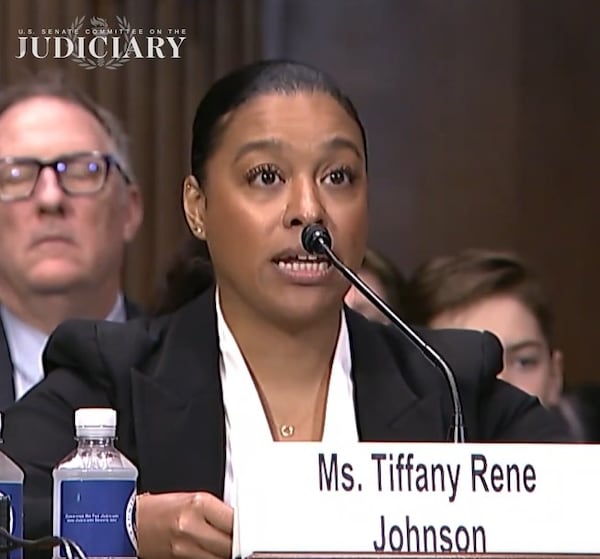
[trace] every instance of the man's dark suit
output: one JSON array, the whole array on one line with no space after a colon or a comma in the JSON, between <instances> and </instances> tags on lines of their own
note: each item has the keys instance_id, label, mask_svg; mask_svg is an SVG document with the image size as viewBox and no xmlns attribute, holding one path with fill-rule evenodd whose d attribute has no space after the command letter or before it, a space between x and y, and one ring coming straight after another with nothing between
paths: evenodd
<instances>
[{"instance_id":1,"label":"man's dark suit","mask_svg":"<svg viewBox=\"0 0 600 559\"><path fill-rule=\"evenodd\" d=\"M14 402L15 398L14 375L14 370L3 322L0 318L0 411L3 411ZM142 315L141 310L132 302L125 298L125 309L128 320Z\"/></svg>"},{"instance_id":2,"label":"man's dark suit","mask_svg":"<svg viewBox=\"0 0 600 559\"><path fill-rule=\"evenodd\" d=\"M161 318L134 320L124 324L71 321L59 327L50 340L45 355L45 368L52 373L7 412L5 420L5 451L26 468L26 531L29 537L50 533L51 467L74 448L73 410L78 407L109 406L118 409L118 445L140 467L139 490L154 492L204 490L222 496L224 483L225 445L224 414L221 391L214 291L210 290L175 313ZM446 441L452 410L445 378L394 328L369 322L352 311L347 311L358 431L361 441ZM562 435L538 401L494 377L502 366L502 350L496 338L489 334L459 331L424 331L427 341L447 358L458 376L469 440L551 440Z\"/></svg>"}]
</instances>

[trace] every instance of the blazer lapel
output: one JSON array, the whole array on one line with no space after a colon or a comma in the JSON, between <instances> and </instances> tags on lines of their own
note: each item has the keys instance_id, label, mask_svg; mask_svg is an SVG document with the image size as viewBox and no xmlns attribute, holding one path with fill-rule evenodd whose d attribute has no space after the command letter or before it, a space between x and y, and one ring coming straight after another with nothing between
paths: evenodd
<instances>
[{"instance_id":1,"label":"blazer lapel","mask_svg":"<svg viewBox=\"0 0 600 559\"><path fill-rule=\"evenodd\" d=\"M360 441L435 441L446 440L447 428L443 413L444 407L441 395L435 387L424 386L422 382L409 382L403 371L417 371L428 377L428 370L434 367L408 341L389 334L389 341L402 340L394 349L385 337L385 327L371 323L347 308L347 317L352 350L352 368L355 391L355 403Z\"/></svg>"},{"instance_id":2,"label":"blazer lapel","mask_svg":"<svg viewBox=\"0 0 600 559\"><path fill-rule=\"evenodd\" d=\"M14 370L2 321L0 319L0 411L3 411L11 405L15 400L14 377Z\"/></svg>"},{"instance_id":3,"label":"blazer lapel","mask_svg":"<svg viewBox=\"0 0 600 559\"><path fill-rule=\"evenodd\" d=\"M126 316L127 320L134 318L142 317L145 314L141 307L132 301L128 297L124 297L124 301Z\"/></svg>"},{"instance_id":4,"label":"blazer lapel","mask_svg":"<svg viewBox=\"0 0 600 559\"><path fill-rule=\"evenodd\" d=\"M198 299L182 308L174 314L167 330L159 328L153 334L160 338L160 351L154 361L141 371L133 371L132 390L133 410L138 459L143 476L140 480L141 490L155 492L179 490L205 490L222 497L223 492L225 464L225 429L220 377L214 290L210 289Z\"/></svg>"},{"instance_id":5,"label":"blazer lapel","mask_svg":"<svg viewBox=\"0 0 600 559\"><path fill-rule=\"evenodd\" d=\"M137 444L137 458L141 469L140 490L153 492L203 490L222 498L225 472L225 428L220 377L214 289L210 289L198 299L182 308L173 315L167 329L157 320L150 328L150 335L156 339L161 351L142 369L132 371L133 420ZM433 367L410 343L399 336L386 334L383 326L375 325L353 312L346 310L352 351L352 372L355 389L355 403L360 440L366 441L446 441L448 423L443 417L449 417L437 384L431 386L419 380L408 378L403 371L415 371L430 379ZM392 341L398 341L398 347L392 347Z\"/></svg>"}]
</instances>

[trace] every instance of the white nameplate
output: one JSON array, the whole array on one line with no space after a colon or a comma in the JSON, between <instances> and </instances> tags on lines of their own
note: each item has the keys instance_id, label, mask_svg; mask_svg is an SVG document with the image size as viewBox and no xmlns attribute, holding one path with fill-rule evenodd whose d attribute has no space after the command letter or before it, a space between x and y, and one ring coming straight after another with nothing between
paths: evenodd
<instances>
[{"instance_id":1,"label":"white nameplate","mask_svg":"<svg viewBox=\"0 0 600 559\"><path fill-rule=\"evenodd\" d=\"M401 443L359 443L337 447L319 443L274 443L264 447L254 447L236 455L235 485L237 490L235 551L244 558L252 552L380 552L460 552L537 553L600 553L600 445Z\"/></svg>"}]
</instances>

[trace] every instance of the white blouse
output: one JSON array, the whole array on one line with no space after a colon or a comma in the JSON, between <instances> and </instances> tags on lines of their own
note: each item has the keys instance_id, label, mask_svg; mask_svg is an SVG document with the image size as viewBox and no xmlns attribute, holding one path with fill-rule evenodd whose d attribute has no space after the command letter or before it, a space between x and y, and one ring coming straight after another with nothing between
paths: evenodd
<instances>
[{"instance_id":1,"label":"white blouse","mask_svg":"<svg viewBox=\"0 0 600 559\"><path fill-rule=\"evenodd\" d=\"M217 324L220 350L220 370L226 429L226 464L224 490L224 501L233 507L236 501L235 494L235 450L242 447L238 441L252 440L262 444L270 443L275 444L256 388L238 345L222 314L218 289L216 299ZM346 443L359 441L354 406L350 345L347 325L344 313L342 313L338 338L332 366L327 398L323 436L322 441Z\"/></svg>"}]
</instances>

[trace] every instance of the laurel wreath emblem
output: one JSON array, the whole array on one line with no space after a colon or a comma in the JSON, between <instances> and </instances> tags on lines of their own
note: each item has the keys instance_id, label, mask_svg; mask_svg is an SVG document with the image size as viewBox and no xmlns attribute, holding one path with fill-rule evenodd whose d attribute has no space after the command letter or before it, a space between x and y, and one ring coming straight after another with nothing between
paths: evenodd
<instances>
[{"instance_id":1,"label":"laurel wreath emblem","mask_svg":"<svg viewBox=\"0 0 600 559\"><path fill-rule=\"evenodd\" d=\"M116 69L121 67L132 58L123 58L128 49L133 36L132 28L126 17L116 16L119 29L122 33L121 34L125 39L125 45L122 50L118 53L118 56L107 59L101 58L97 59L90 57L80 57L73 55L69 58L85 69L90 70L98 68ZM85 21L85 16L76 17L67 31L67 35L74 47L80 31ZM92 24L95 20L102 21L97 18L91 18Z\"/></svg>"}]
</instances>

